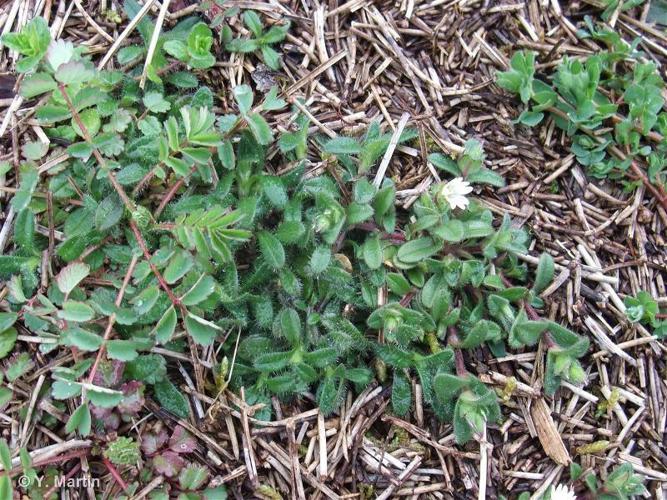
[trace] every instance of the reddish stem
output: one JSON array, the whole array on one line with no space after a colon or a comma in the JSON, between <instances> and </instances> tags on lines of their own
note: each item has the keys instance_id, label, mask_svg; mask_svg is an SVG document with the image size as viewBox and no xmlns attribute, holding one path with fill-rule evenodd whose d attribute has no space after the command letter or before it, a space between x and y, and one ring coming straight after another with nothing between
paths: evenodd
<instances>
[{"instance_id":1,"label":"reddish stem","mask_svg":"<svg viewBox=\"0 0 667 500\"><path fill-rule=\"evenodd\" d=\"M197 166L193 166L187 176L181 178L177 180L164 197L161 201L154 215L155 219L158 219L163 210L175 195L178 190L184 183L187 178L195 172Z\"/></svg>"},{"instance_id":2,"label":"reddish stem","mask_svg":"<svg viewBox=\"0 0 667 500\"><path fill-rule=\"evenodd\" d=\"M458 336L458 332L454 326L450 326L448 329L448 344L453 348L455 359L455 364L456 372L459 377L463 377L468 375L468 372L465 366L465 361L461 350L458 346L460 345L460 340Z\"/></svg>"},{"instance_id":3,"label":"reddish stem","mask_svg":"<svg viewBox=\"0 0 667 500\"><path fill-rule=\"evenodd\" d=\"M156 277L160 285L169 297L173 305L182 311L184 308L179 298L173 293L158 269L151 260L152 257L140 232L134 221L130 220L130 226L141 249L153 273Z\"/></svg>"},{"instance_id":4,"label":"reddish stem","mask_svg":"<svg viewBox=\"0 0 667 500\"><path fill-rule=\"evenodd\" d=\"M127 485L113 464L105 457L103 457L103 463L111 475L114 479L119 485L123 491L127 491Z\"/></svg>"}]
</instances>

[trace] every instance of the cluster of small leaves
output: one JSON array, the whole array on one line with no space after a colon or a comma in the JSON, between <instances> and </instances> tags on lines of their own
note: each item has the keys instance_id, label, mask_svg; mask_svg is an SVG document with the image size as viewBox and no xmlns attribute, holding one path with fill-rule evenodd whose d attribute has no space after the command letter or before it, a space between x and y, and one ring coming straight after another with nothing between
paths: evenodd
<instances>
[{"instance_id":1,"label":"cluster of small leaves","mask_svg":"<svg viewBox=\"0 0 667 500\"><path fill-rule=\"evenodd\" d=\"M333 176L308 174L309 119L294 108L290 128L276 137L266 117L288 106L274 87L258 100L247 84L232 89L236 112L216 117L211 90L198 84L197 72L176 70L184 64L193 69L209 66L211 41L206 27L195 18L184 20L163 35L145 89L139 88L140 66L124 71L100 71L71 43L51 41L42 51L43 21L29 23L20 51L28 58L41 54L28 68L20 91L26 99L41 98L34 114L52 141L43 151L31 147L21 168L20 185L11 206L17 212L13 254L0 256L0 276L10 278L10 311L1 317L0 330L9 354L17 337L12 324L20 317L44 354L63 346L77 350L76 362L53 367L50 393L56 405L75 397L81 401L67 423L67 432L103 435L137 414L147 397L155 397L163 408L185 419L190 413L188 401L169 378L165 357L148 351L158 346L178 353L219 342L216 388L245 388L246 402L266 404L256 416L270 419L271 397L295 398L312 391L325 414L335 411L350 388L362 389L376 376L384 382L391 367L393 410L404 415L412 406L412 377L419 377L425 400L441 418L453 421L458 442L464 442L501 414L494 393L465 370L462 351L486 346L497 355L545 340L549 348L546 387L552 393L562 379L581 383L583 373L576 359L584 354L588 342L558 325L538 319L534 309L543 307L539 294L553 278L553 261L543 256L532 288L511 284L529 282L528 271L516 256L527 251L527 232L513 227L507 216L496 227L491 212L473 200L467 209L453 209L443 182L422 194L407 218L395 210L395 186L389 178L375 186L366 177L388 148L392 136L373 123L363 137L313 138ZM504 185L501 177L483 166L484 156L480 143L471 140L456 160L436 152L428 160L460 182ZM52 281L41 276L41 256L51 243L36 228L47 212L45 198L36 195L41 171L36 162L63 156L49 171L47 186L52 196L50 219L59 230L52 261L61 269ZM136 443L124 440L110 443L107 450L109 460L131 461ZM265 32L256 14L243 16L257 40L277 40L274 26ZM138 25L144 41L149 41L153 23L146 17ZM179 486L189 491L202 484L195 478ZM129 66L130 46L116 56ZM411 140L416 134L408 129L399 140ZM138 58L146 47L132 48Z\"/></svg>"},{"instance_id":2,"label":"cluster of small leaves","mask_svg":"<svg viewBox=\"0 0 667 500\"><path fill-rule=\"evenodd\" d=\"M593 496L593 498L600 500L627 500L646 494L646 489L643 484L645 479L641 476L634 473L631 463L624 463L616 467L609 473L604 481L600 482L593 472L583 475L584 472L581 466L574 462L570 466L570 476L573 482L582 479Z\"/></svg>"},{"instance_id":3,"label":"cluster of small leaves","mask_svg":"<svg viewBox=\"0 0 667 500\"><path fill-rule=\"evenodd\" d=\"M251 36L247 38L233 38L232 29L227 25L224 26L222 32L222 39L225 45L225 48L231 52L246 53L252 53L260 50L264 63L270 68L276 70L280 68L280 54L270 46L282 42L286 37L290 26L289 22L281 24L274 24L270 28L266 29L261 19L257 13L251 10L243 12L243 21L245 26L249 31Z\"/></svg>"},{"instance_id":4,"label":"cluster of small leaves","mask_svg":"<svg viewBox=\"0 0 667 500\"><path fill-rule=\"evenodd\" d=\"M526 108L517 119L517 123L532 127L542 122L547 115L572 138L571 149L580 164L586 167L591 175L600 178L624 179L630 186L635 182L625 175L633 162L639 162L646 170L651 183L664 187L667 180L667 112L663 111L664 100L663 95L664 82L654 62L644 62L636 48L640 40L628 44L614 31L594 25L590 18L586 18L587 29L581 31L579 36L593 38L607 46L606 50L583 59L564 58L554 73L543 80L535 76L536 52L522 51L513 54L508 71L497 73L498 85L519 95ZM617 147L627 153L623 159L609 153L610 147Z\"/></svg>"},{"instance_id":5,"label":"cluster of small leaves","mask_svg":"<svg viewBox=\"0 0 667 500\"><path fill-rule=\"evenodd\" d=\"M629 296L624 299L624 304L626 308L626 316L631 323L639 323L649 327L653 330L653 334L662 339L667 338L667 320L661 319L666 316L660 313L660 309L657 301L647 292L642 290L638 292L636 296Z\"/></svg>"},{"instance_id":6,"label":"cluster of small leaves","mask_svg":"<svg viewBox=\"0 0 667 500\"><path fill-rule=\"evenodd\" d=\"M159 423L142 435L141 449L152 474L159 475L167 479L163 486L152 492L151 498L158 500L173 498L178 494L180 498L185 498L194 500L212 498L224 500L227 496L224 486L208 488L205 487L209 478L209 472L207 468L188 460L187 455L197 451L197 442L182 426L176 426L170 435L162 425Z\"/></svg>"}]
</instances>

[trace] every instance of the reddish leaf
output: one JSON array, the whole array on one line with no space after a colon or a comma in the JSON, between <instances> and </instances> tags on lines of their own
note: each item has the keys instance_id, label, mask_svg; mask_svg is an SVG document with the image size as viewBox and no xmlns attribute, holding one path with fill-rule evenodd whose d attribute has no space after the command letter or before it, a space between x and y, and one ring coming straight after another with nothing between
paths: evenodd
<instances>
[{"instance_id":1,"label":"reddish leaf","mask_svg":"<svg viewBox=\"0 0 667 500\"><path fill-rule=\"evenodd\" d=\"M153 460L153 467L156 473L161 474L167 477L176 477L181 469L182 469L186 462L178 454L171 451L166 451L156 456Z\"/></svg>"},{"instance_id":2,"label":"reddish leaf","mask_svg":"<svg viewBox=\"0 0 667 500\"><path fill-rule=\"evenodd\" d=\"M163 429L156 432L149 432L144 434L142 438L141 446L142 450L146 455L151 456L153 455L165 445L168 439L168 433Z\"/></svg>"},{"instance_id":3,"label":"reddish leaf","mask_svg":"<svg viewBox=\"0 0 667 500\"><path fill-rule=\"evenodd\" d=\"M169 442L169 448L176 453L192 453L196 448L196 440L181 426L176 426Z\"/></svg>"},{"instance_id":4,"label":"reddish leaf","mask_svg":"<svg viewBox=\"0 0 667 500\"><path fill-rule=\"evenodd\" d=\"M93 384L102 387L114 388L121 382L124 368L124 363L120 361L114 360L112 361L103 361L100 363L93 379Z\"/></svg>"},{"instance_id":5,"label":"reddish leaf","mask_svg":"<svg viewBox=\"0 0 667 500\"><path fill-rule=\"evenodd\" d=\"M124 395L124 399L118 405L118 409L122 415L136 415L141 409L145 401L144 396L145 387L141 382L135 381L131 381L122 385L120 389Z\"/></svg>"}]
</instances>

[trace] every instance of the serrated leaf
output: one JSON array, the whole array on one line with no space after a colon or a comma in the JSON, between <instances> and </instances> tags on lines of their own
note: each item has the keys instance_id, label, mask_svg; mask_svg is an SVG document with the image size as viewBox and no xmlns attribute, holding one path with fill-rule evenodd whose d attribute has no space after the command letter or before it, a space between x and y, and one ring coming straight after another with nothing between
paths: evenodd
<instances>
[{"instance_id":1,"label":"serrated leaf","mask_svg":"<svg viewBox=\"0 0 667 500\"><path fill-rule=\"evenodd\" d=\"M165 100L163 95L159 92L147 92L143 98L143 103L146 108L150 111L154 113L163 113L169 111L171 108L171 104Z\"/></svg>"},{"instance_id":2,"label":"serrated leaf","mask_svg":"<svg viewBox=\"0 0 667 500\"><path fill-rule=\"evenodd\" d=\"M273 134L266 120L258 113L251 113L246 115L246 120L251 131L258 143L262 145L269 145L273 140Z\"/></svg>"},{"instance_id":3,"label":"serrated leaf","mask_svg":"<svg viewBox=\"0 0 667 500\"><path fill-rule=\"evenodd\" d=\"M96 228L101 231L105 231L116 225L122 217L124 210L124 206L118 195L114 193L105 198L97 207L94 220Z\"/></svg>"},{"instance_id":4,"label":"serrated leaf","mask_svg":"<svg viewBox=\"0 0 667 500\"><path fill-rule=\"evenodd\" d=\"M12 327L9 327L0 332L0 359L5 357L12 352L18 336L18 333L16 329Z\"/></svg>"},{"instance_id":5,"label":"serrated leaf","mask_svg":"<svg viewBox=\"0 0 667 500\"><path fill-rule=\"evenodd\" d=\"M112 408L118 405L122 400L124 396L122 392L101 387L95 387L93 388L88 388L86 393L91 403L92 403L96 406L103 408Z\"/></svg>"},{"instance_id":6,"label":"serrated leaf","mask_svg":"<svg viewBox=\"0 0 667 500\"><path fill-rule=\"evenodd\" d=\"M23 79L20 91L21 95L26 98L29 99L53 90L57 88L57 84L53 78L47 73L35 73Z\"/></svg>"}]
</instances>

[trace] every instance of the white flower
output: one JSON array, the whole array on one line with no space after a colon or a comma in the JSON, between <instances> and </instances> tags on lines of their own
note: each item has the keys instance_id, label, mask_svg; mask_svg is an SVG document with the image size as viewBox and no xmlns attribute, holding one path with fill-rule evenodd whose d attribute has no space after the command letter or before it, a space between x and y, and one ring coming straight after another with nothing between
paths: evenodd
<instances>
[{"instance_id":1,"label":"white flower","mask_svg":"<svg viewBox=\"0 0 667 500\"><path fill-rule=\"evenodd\" d=\"M462 177L457 177L443 185L440 189L438 195L450 205L451 209L461 208L464 209L468 207L469 201L465 196L474 190L467 181L464 181Z\"/></svg>"},{"instance_id":2,"label":"white flower","mask_svg":"<svg viewBox=\"0 0 667 500\"><path fill-rule=\"evenodd\" d=\"M564 484L561 484L553 488L550 497L551 500L577 500L577 497L573 489Z\"/></svg>"}]
</instances>

